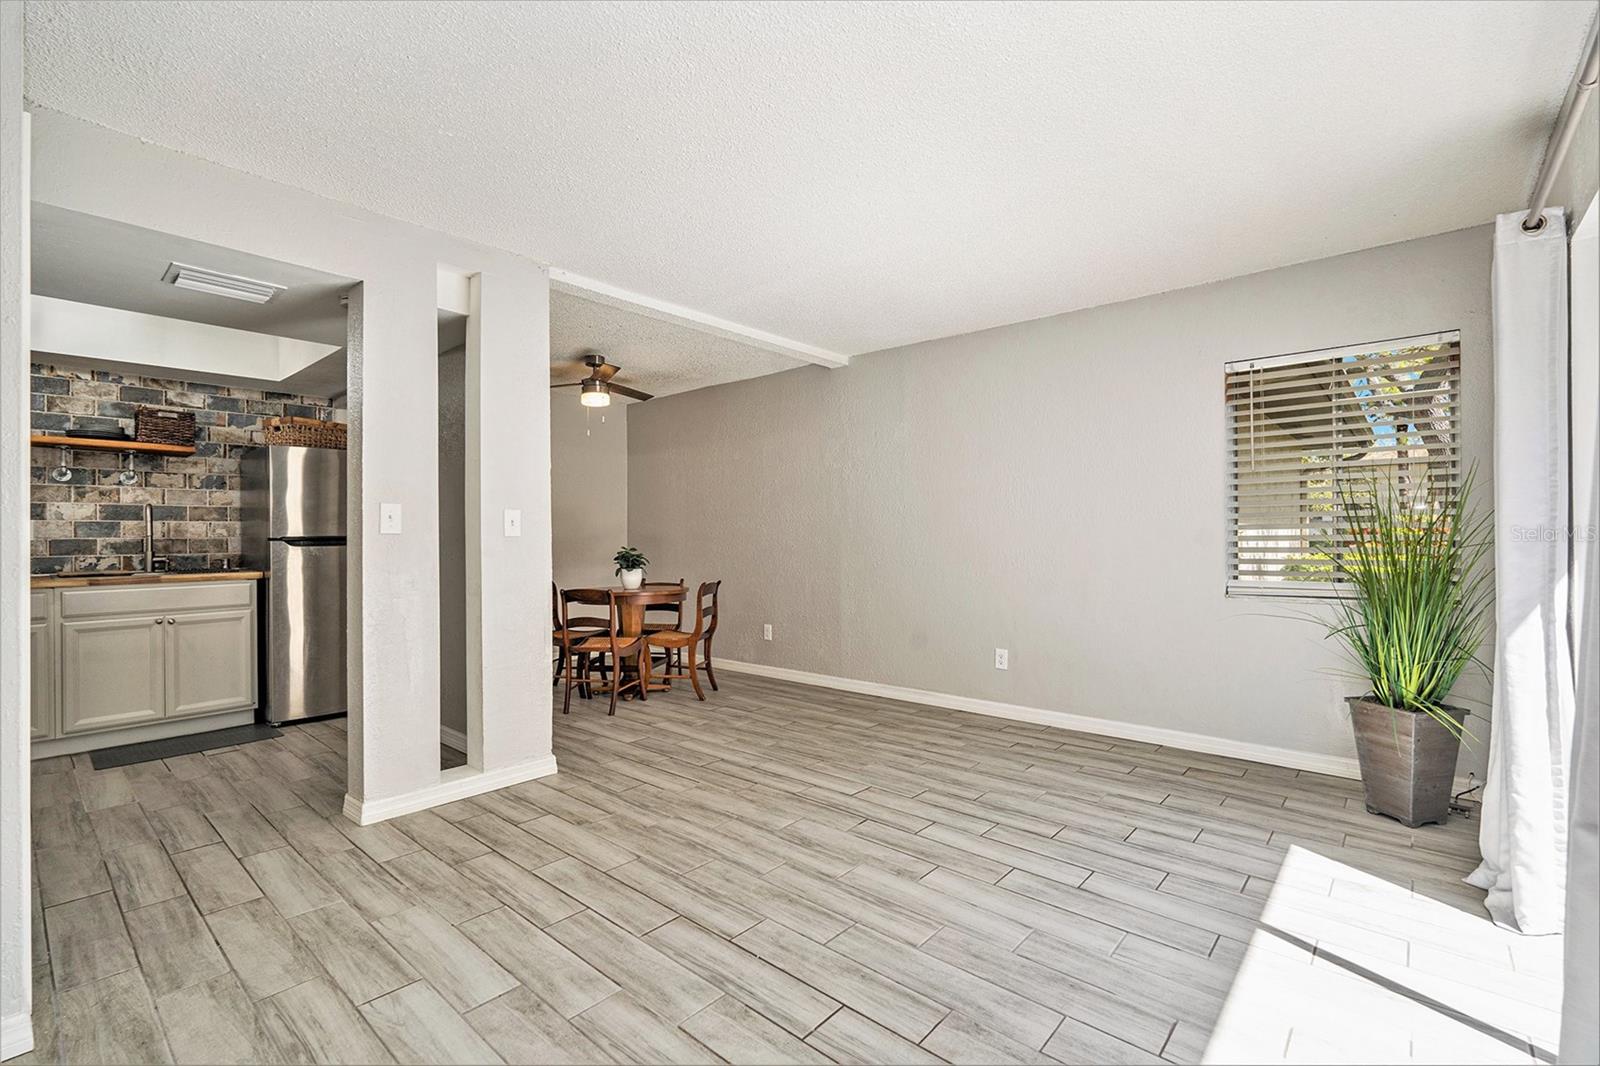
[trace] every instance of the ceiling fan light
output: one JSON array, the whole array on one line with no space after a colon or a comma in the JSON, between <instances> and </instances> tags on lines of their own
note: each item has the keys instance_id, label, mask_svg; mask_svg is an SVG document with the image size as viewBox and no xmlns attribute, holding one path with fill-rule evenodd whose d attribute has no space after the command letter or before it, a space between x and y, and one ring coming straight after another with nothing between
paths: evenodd
<instances>
[{"instance_id":1,"label":"ceiling fan light","mask_svg":"<svg viewBox=\"0 0 1600 1066\"><path fill-rule=\"evenodd\" d=\"M604 407L609 406L611 399L609 391L604 382L594 381L584 381L580 390L580 403L587 407Z\"/></svg>"}]
</instances>

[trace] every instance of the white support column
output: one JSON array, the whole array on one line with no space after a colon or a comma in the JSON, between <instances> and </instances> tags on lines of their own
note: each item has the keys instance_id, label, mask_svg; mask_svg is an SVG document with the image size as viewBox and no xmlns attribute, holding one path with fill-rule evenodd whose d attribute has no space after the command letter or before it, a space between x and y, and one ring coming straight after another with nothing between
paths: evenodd
<instances>
[{"instance_id":1,"label":"white support column","mask_svg":"<svg viewBox=\"0 0 1600 1066\"><path fill-rule=\"evenodd\" d=\"M346 812L364 824L387 816L385 803L424 794L439 784L439 732L437 358L434 344L436 276L430 265L391 274L381 286L367 280L350 294L347 380L351 418L347 530L349 547L349 755ZM386 503L400 506L401 532L380 533L380 508Z\"/></svg>"},{"instance_id":2,"label":"white support column","mask_svg":"<svg viewBox=\"0 0 1600 1066\"><path fill-rule=\"evenodd\" d=\"M548 411L549 278L542 270L534 283L486 272L473 276L466 353L467 607L469 763L500 781L553 774L548 589L551 578L550 463ZM520 511L521 536L506 535L506 511Z\"/></svg>"},{"instance_id":3,"label":"white support column","mask_svg":"<svg viewBox=\"0 0 1600 1066\"><path fill-rule=\"evenodd\" d=\"M346 598L347 746L345 814L358 822L367 792L366 724L364 714L364 675L365 671L363 569L365 555L362 538L364 524L362 460L364 449L361 391L367 347L365 339L367 319L364 284L357 284L347 294L346 380L346 407L349 416L346 461Z\"/></svg>"},{"instance_id":4,"label":"white support column","mask_svg":"<svg viewBox=\"0 0 1600 1066\"><path fill-rule=\"evenodd\" d=\"M556 772L551 747L548 590L551 573L548 404L548 277L541 271L472 274L466 355L466 674L468 681L468 765L440 773L438 765L439 710L437 369L435 352L399 341L399 330L431 338L434 323L415 320L414 306L431 310L438 291L433 277L426 294L409 284L378 308L372 284L360 285L350 298L349 387L351 410L351 617L362 621L350 644L352 684L347 815L364 825ZM403 503L403 534L381 534L378 510L390 501ZM506 536L506 511L520 512L521 536Z\"/></svg>"},{"instance_id":5,"label":"white support column","mask_svg":"<svg viewBox=\"0 0 1600 1066\"><path fill-rule=\"evenodd\" d=\"M33 1049L32 1006L30 759L29 590L29 459L23 431L29 420L29 349L27 304L29 291L29 123L22 104L22 4L0 3L0 1059L22 1054Z\"/></svg>"}]
</instances>

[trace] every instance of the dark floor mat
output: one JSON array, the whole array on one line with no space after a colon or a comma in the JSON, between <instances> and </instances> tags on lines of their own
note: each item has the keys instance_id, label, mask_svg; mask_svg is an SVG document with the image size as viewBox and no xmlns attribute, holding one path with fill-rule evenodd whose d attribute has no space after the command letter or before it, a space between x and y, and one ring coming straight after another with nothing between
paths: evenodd
<instances>
[{"instance_id":1,"label":"dark floor mat","mask_svg":"<svg viewBox=\"0 0 1600 1066\"><path fill-rule=\"evenodd\" d=\"M224 729L96 750L90 753L91 763L95 770L107 769L270 739L280 736L282 731L272 726L258 723Z\"/></svg>"}]
</instances>

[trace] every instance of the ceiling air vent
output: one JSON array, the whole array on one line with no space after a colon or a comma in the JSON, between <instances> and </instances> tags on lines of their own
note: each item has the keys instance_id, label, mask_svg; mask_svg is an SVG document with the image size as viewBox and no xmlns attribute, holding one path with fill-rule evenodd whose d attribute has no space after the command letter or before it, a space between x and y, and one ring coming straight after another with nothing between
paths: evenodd
<instances>
[{"instance_id":1,"label":"ceiling air vent","mask_svg":"<svg viewBox=\"0 0 1600 1066\"><path fill-rule=\"evenodd\" d=\"M162 280L180 288L256 303L266 303L286 288L282 285L173 262L163 275Z\"/></svg>"}]
</instances>

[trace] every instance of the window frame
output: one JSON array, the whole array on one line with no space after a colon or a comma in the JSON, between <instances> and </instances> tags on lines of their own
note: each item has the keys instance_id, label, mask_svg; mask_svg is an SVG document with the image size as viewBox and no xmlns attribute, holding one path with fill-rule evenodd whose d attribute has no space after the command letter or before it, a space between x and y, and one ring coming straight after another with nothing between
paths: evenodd
<instances>
[{"instance_id":1,"label":"window frame","mask_svg":"<svg viewBox=\"0 0 1600 1066\"><path fill-rule=\"evenodd\" d=\"M1352 596L1350 584L1337 581L1300 581L1237 577L1239 538L1236 492L1239 483L1233 464L1237 451L1235 410L1229 399L1229 378L1236 373L1321 363L1352 357L1359 359L1394 350L1435 345L1454 345L1457 350L1449 448L1455 455L1454 486L1458 488L1463 467L1462 394L1463 374L1460 329L1447 329L1430 333L1253 358L1226 361L1223 366L1223 488L1224 550L1222 559L1225 598L1299 600L1320 602Z\"/></svg>"}]
</instances>

